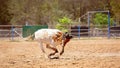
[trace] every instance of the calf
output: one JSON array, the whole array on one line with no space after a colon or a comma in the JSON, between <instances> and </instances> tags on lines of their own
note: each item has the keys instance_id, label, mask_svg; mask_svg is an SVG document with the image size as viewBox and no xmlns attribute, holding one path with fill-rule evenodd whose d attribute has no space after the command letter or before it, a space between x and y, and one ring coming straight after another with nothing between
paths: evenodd
<instances>
[{"instance_id":1,"label":"calf","mask_svg":"<svg viewBox=\"0 0 120 68\"><path fill-rule=\"evenodd\" d=\"M71 36L67 33L68 32L64 33L57 29L41 29L37 31L34 33L35 34L31 36L33 37L34 35L34 39L39 42L40 47L42 51L45 55L47 58L51 58L51 56L56 55L54 54L59 53L59 55L62 55L64 53L64 49L65 45L69 42L72 37L73 36ZM48 54L50 55L46 55L46 53L43 47L43 43L46 44L46 48L53 50L55 52ZM63 48L62 49L60 52L58 52L58 48L57 50L56 46L59 45ZM60 57L55 57L58 58Z\"/></svg>"}]
</instances>

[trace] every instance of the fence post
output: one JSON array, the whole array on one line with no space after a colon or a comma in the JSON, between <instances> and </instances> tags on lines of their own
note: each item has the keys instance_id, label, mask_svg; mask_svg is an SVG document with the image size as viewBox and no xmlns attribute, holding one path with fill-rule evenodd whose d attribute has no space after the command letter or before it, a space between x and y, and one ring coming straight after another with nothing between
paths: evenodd
<instances>
[{"instance_id":1,"label":"fence post","mask_svg":"<svg viewBox=\"0 0 120 68\"><path fill-rule=\"evenodd\" d=\"M110 37L110 12L108 10L108 40Z\"/></svg>"},{"instance_id":2,"label":"fence post","mask_svg":"<svg viewBox=\"0 0 120 68\"><path fill-rule=\"evenodd\" d=\"M80 24L78 27L78 37L80 40Z\"/></svg>"},{"instance_id":3,"label":"fence post","mask_svg":"<svg viewBox=\"0 0 120 68\"><path fill-rule=\"evenodd\" d=\"M88 37L90 37L90 14L89 11L87 16L89 17L87 17L88 19L87 18L88 26Z\"/></svg>"},{"instance_id":4,"label":"fence post","mask_svg":"<svg viewBox=\"0 0 120 68\"><path fill-rule=\"evenodd\" d=\"M14 39L14 28L12 24L11 31L11 38L13 42Z\"/></svg>"}]
</instances>

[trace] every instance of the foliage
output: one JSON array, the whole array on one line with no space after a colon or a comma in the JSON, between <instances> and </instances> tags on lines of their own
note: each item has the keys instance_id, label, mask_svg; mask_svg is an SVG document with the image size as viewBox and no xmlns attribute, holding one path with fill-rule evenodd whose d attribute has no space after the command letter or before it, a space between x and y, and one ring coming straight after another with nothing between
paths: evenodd
<instances>
[{"instance_id":1,"label":"foliage","mask_svg":"<svg viewBox=\"0 0 120 68\"><path fill-rule=\"evenodd\" d=\"M33 23L38 24L34 22L37 22L39 20L37 20L39 17L38 11L40 4L38 4L42 1L39 2L39 0L9 0L8 7L8 9L7 9L12 16L12 18L10 22L12 23L10 24L19 24L17 25L22 24L23 25L27 22L31 23L32 24Z\"/></svg>"},{"instance_id":2,"label":"foliage","mask_svg":"<svg viewBox=\"0 0 120 68\"><path fill-rule=\"evenodd\" d=\"M71 19L67 18L68 17L64 17L58 20L59 23L60 21L60 23L65 25L70 24L71 24Z\"/></svg>"},{"instance_id":3,"label":"foliage","mask_svg":"<svg viewBox=\"0 0 120 68\"><path fill-rule=\"evenodd\" d=\"M0 7L0 25L7 25L11 23L9 23L11 19L11 15L9 13L7 9L8 9L8 5L7 7L8 0L0 0L0 4L1 2Z\"/></svg>"},{"instance_id":4,"label":"foliage","mask_svg":"<svg viewBox=\"0 0 120 68\"><path fill-rule=\"evenodd\" d=\"M117 20L115 21L120 21L120 0L117 0L113 1L115 0L111 0L111 7L112 5L111 10L114 15L113 17Z\"/></svg>"},{"instance_id":5,"label":"foliage","mask_svg":"<svg viewBox=\"0 0 120 68\"><path fill-rule=\"evenodd\" d=\"M42 19L42 22L48 23L46 23L51 25L56 24L54 22L56 22L60 17L63 16L63 14L68 14L59 9L59 4L58 4L59 3L58 0L44 0L43 2L45 2L41 5L41 10L40 11L41 11L41 14L43 15L41 19ZM52 2L52 3L51 3ZM42 10L42 11L41 10Z\"/></svg>"},{"instance_id":6,"label":"foliage","mask_svg":"<svg viewBox=\"0 0 120 68\"><path fill-rule=\"evenodd\" d=\"M71 24L72 24L72 20L67 17L62 17L64 18L60 18L58 21L58 25L57 23L56 28L62 30L64 32L68 32L67 28L68 30L68 27L67 26Z\"/></svg>"},{"instance_id":7,"label":"foliage","mask_svg":"<svg viewBox=\"0 0 120 68\"><path fill-rule=\"evenodd\" d=\"M98 11L103 10L108 10L109 7L110 9L111 14L113 14L112 17L116 18L119 22L120 16L120 12L119 14L120 10L120 0L0 0L0 24L11 24L24 25L26 21L30 23L31 24L41 24L41 25L45 24L52 25L57 24L58 19L64 16L68 17L75 21L75 20L79 20L77 19L84 14L89 11L100 10Z\"/></svg>"},{"instance_id":8,"label":"foliage","mask_svg":"<svg viewBox=\"0 0 120 68\"><path fill-rule=\"evenodd\" d=\"M95 14L95 18L93 19L94 23L94 25L97 25L102 27L108 25L108 15L107 14L97 13ZM114 19L110 18L110 25L113 25L113 20Z\"/></svg>"}]
</instances>

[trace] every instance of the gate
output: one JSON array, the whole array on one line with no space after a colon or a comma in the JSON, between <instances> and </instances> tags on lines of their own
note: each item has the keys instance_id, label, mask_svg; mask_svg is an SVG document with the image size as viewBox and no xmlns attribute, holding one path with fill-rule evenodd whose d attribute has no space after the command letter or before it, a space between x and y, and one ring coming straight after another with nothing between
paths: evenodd
<instances>
[{"instance_id":1,"label":"gate","mask_svg":"<svg viewBox=\"0 0 120 68\"><path fill-rule=\"evenodd\" d=\"M46 28L48 28L48 25L39 25L35 26L23 26L23 34L22 32L23 37L26 37L33 34L33 33L39 29Z\"/></svg>"}]
</instances>

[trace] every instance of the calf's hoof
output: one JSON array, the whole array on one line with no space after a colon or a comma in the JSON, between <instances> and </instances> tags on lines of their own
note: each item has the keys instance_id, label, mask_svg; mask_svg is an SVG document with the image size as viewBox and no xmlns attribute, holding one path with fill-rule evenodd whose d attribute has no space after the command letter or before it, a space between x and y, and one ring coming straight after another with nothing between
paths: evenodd
<instances>
[{"instance_id":1,"label":"calf's hoof","mask_svg":"<svg viewBox=\"0 0 120 68\"><path fill-rule=\"evenodd\" d=\"M53 56L55 57L51 57L50 59L59 59L59 57L57 56Z\"/></svg>"}]
</instances>

